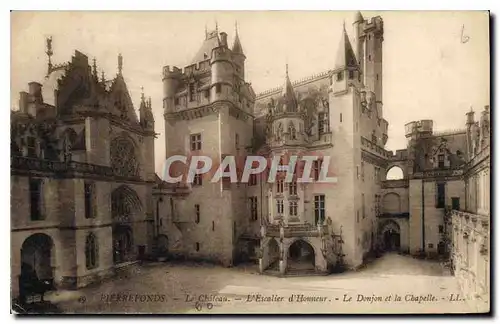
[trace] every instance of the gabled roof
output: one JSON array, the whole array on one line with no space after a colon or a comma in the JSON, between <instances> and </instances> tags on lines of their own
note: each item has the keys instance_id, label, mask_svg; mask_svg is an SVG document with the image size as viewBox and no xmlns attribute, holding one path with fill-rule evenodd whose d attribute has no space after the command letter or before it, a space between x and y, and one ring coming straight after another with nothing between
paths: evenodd
<instances>
[{"instance_id":1,"label":"gabled roof","mask_svg":"<svg viewBox=\"0 0 500 324\"><path fill-rule=\"evenodd\" d=\"M217 47L220 46L220 41L218 36L218 32L216 29L215 31L207 32L206 35L205 39L197 53L193 58L190 63L190 64L194 64L198 62L203 61L209 58L211 58L212 53L212 49Z\"/></svg>"},{"instance_id":2,"label":"gabled roof","mask_svg":"<svg viewBox=\"0 0 500 324\"><path fill-rule=\"evenodd\" d=\"M337 69L349 67L353 67L357 66L357 62L355 54L353 50L348 36L344 25L342 32L341 37L337 51L336 63L334 67Z\"/></svg>"}]
</instances>

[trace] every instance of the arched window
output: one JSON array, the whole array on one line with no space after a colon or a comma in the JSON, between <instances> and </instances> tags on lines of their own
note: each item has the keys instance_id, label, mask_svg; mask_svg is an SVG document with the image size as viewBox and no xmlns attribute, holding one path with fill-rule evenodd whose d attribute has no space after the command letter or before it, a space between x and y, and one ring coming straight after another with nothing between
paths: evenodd
<instances>
[{"instance_id":1,"label":"arched window","mask_svg":"<svg viewBox=\"0 0 500 324\"><path fill-rule=\"evenodd\" d=\"M125 185L123 185L113 191L111 195L111 207L112 217L113 221L124 222L128 222L133 220L133 216L142 209L142 205L140 200L136 192L132 189Z\"/></svg>"},{"instance_id":2,"label":"arched window","mask_svg":"<svg viewBox=\"0 0 500 324\"><path fill-rule=\"evenodd\" d=\"M400 167L396 166L392 166L387 172L386 176L386 180L397 180L404 179L404 175L403 171Z\"/></svg>"},{"instance_id":3,"label":"arched window","mask_svg":"<svg viewBox=\"0 0 500 324\"><path fill-rule=\"evenodd\" d=\"M92 269L98 267L98 245L96 236L92 233L89 233L87 237L86 238L85 248L86 266L87 269Z\"/></svg>"},{"instance_id":4,"label":"arched window","mask_svg":"<svg viewBox=\"0 0 500 324\"><path fill-rule=\"evenodd\" d=\"M121 136L113 140L111 144L111 150L110 154L111 162L111 166L116 174L120 176L129 177L137 176L139 172L139 164L136 156L135 147L132 141L125 137Z\"/></svg>"}]
</instances>

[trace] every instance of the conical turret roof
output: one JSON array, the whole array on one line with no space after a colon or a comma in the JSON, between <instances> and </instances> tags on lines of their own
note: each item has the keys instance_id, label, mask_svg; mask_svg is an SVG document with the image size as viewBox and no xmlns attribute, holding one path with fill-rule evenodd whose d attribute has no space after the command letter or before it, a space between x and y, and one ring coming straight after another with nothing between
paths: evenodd
<instances>
[{"instance_id":1,"label":"conical turret roof","mask_svg":"<svg viewBox=\"0 0 500 324\"><path fill-rule=\"evenodd\" d=\"M337 54L335 66L336 69L349 67L353 67L357 66L357 60L345 28L345 24L344 24L338 49L337 50Z\"/></svg>"}]
</instances>

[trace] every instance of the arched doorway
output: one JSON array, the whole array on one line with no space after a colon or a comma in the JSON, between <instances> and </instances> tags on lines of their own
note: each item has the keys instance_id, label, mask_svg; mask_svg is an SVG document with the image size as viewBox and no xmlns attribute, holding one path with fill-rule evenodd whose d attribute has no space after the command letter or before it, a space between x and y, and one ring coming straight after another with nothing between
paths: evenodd
<instances>
[{"instance_id":1,"label":"arched doorway","mask_svg":"<svg viewBox=\"0 0 500 324\"><path fill-rule=\"evenodd\" d=\"M112 205L112 214L113 228L112 232L113 240L113 258L115 263L120 263L130 261L134 259L134 240L132 224L135 217L142 210L141 202L135 191L126 185L122 185L113 191L111 195Z\"/></svg>"},{"instance_id":2,"label":"arched doorway","mask_svg":"<svg viewBox=\"0 0 500 324\"><path fill-rule=\"evenodd\" d=\"M303 240L298 240L291 244L288 250L288 254L287 265L288 269L293 270L315 270L315 255L313 247L307 242Z\"/></svg>"},{"instance_id":3,"label":"arched doorway","mask_svg":"<svg viewBox=\"0 0 500 324\"><path fill-rule=\"evenodd\" d=\"M394 220L390 220L382 224L381 228L382 240L382 246L383 250L388 252L391 251L399 251L401 245L400 230L400 226Z\"/></svg>"},{"instance_id":4,"label":"arched doorway","mask_svg":"<svg viewBox=\"0 0 500 324\"><path fill-rule=\"evenodd\" d=\"M133 244L133 233L131 227L127 225L117 225L113 227L113 247L114 263L120 263L132 260Z\"/></svg>"},{"instance_id":5,"label":"arched doorway","mask_svg":"<svg viewBox=\"0 0 500 324\"><path fill-rule=\"evenodd\" d=\"M51 237L45 234L39 233L30 236L24 241L21 250L21 273L19 279L20 287L35 286L42 282L47 285L53 286L54 270L54 266L55 260L53 251L53 241Z\"/></svg>"},{"instance_id":6,"label":"arched doorway","mask_svg":"<svg viewBox=\"0 0 500 324\"><path fill-rule=\"evenodd\" d=\"M268 258L269 262L267 268L277 270L279 267L279 258L280 250L279 246L277 242L273 237L269 242L268 245Z\"/></svg>"}]
</instances>

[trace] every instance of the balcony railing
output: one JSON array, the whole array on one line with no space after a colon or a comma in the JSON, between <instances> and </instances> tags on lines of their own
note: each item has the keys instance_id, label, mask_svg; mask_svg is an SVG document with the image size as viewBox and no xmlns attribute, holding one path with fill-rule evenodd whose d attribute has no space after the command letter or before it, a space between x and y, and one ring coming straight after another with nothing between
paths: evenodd
<instances>
[{"instance_id":1,"label":"balcony railing","mask_svg":"<svg viewBox=\"0 0 500 324\"><path fill-rule=\"evenodd\" d=\"M23 157L19 156L11 156L11 170L34 171L53 173L57 175L67 175L73 173L79 173L90 174L108 177L121 178L132 180L140 180L140 176L124 176L116 174L111 167L87 163L72 161L65 162Z\"/></svg>"},{"instance_id":2,"label":"balcony railing","mask_svg":"<svg viewBox=\"0 0 500 324\"><path fill-rule=\"evenodd\" d=\"M454 169L450 168L448 169L428 170L426 171L414 173L413 177L419 179L424 178L428 178L449 177L455 177L462 176L463 174L463 169Z\"/></svg>"},{"instance_id":3,"label":"balcony railing","mask_svg":"<svg viewBox=\"0 0 500 324\"><path fill-rule=\"evenodd\" d=\"M283 228L284 233L284 237L299 237L303 236L316 237L321 235L319 234L326 234L327 230L326 225L317 226L310 224L289 224L288 226L284 225ZM272 224L266 226L266 236L279 237L280 235L280 225Z\"/></svg>"}]
</instances>

